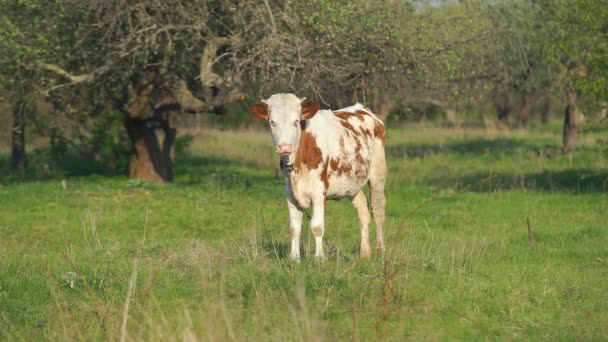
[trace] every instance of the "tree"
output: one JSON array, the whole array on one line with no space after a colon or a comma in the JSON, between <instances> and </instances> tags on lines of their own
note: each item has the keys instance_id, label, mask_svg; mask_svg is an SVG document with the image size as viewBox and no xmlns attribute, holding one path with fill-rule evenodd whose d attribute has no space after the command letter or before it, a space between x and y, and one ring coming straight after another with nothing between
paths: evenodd
<instances>
[{"instance_id":1,"label":"tree","mask_svg":"<svg viewBox=\"0 0 608 342\"><path fill-rule=\"evenodd\" d=\"M11 63L27 69L40 76L35 90L51 99L58 113L76 123L73 128L56 130L58 140L95 156L100 146L91 136L104 121L103 114L116 110L123 114L125 127L133 147L130 173L132 177L158 181L170 181L172 177L172 152L175 135L175 116L180 112L197 112L220 111L221 106L240 97L238 77L220 75L214 71L216 53L227 43L226 38L215 35L220 25L215 25L211 12L220 13L224 9L213 2L187 1L171 4L161 1L123 1L118 4L110 0L91 2L72 0L45 2L32 0L28 2L11 1L4 5L20 15L15 18L2 17L8 24L7 34L14 49L24 51L19 60L13 59ZM41 24L33 30L28 30L29 20L18 20L29 15ZM192 82L197 76L201 79L198 88ZM196 89L201 95L195 96L192 89Z\"/></svg>"},{"instance_id":2,"label":"tree","mask_svg":"<svg viewBox=\"0 0 608 342\"><path fill-rule=\"evenodd\" d=\"M500 75L491 60L496 55L499 30L493 29L493 5L479 0L449 2L437 7L433 1L365 0L344 1L314 0L310 2L266 0L185 0L169 4L160 0L116 2L112 0L89 2L74 0L7 0L2 5L3 35L12 53L2 57L10 67L0 68L3 77L14 75L13 67L29 71L29 77L16 83L30 82L34 93L41 94L54 104L55 114L47 120L32 120L34 126L50 135L57 146L68 146L105 163L107 137L120 116L124 135L131 143L130 177L169 182L173 177L172 165L177 116L184 112L221 112L224 104L243 97L244 92L260 95L272 92L295 92L334 107L358 101L370 104L384 116L396 105L422 101L439 104L445 110L448 120L455 124L455 109L478 101Z\"/></svg>"},{"instance_id":3,"label":"tree","mask_svg":"<svg viewBox=\"0 0 608 342\"><path fill-rule=\"evenodd\" d=\"M492 8L483 3L474 1L464 1L456 3L446 3L438 8L430 7L420 14L428 17L421 29L424 33L424 43L429 44L428 51L422 59L428 61L415 75L415 81L411 90L411 97L425 104L429 104L439 107L443 112L449 126L458 126L456 111L472 104L477 104L492 87L487 87L498 77L491 48L494 40L504 33L495 28L490 15ZM438 42L442 42L439 47L434 47Z\"/></svg>"},{"instance_id":4,"label":"tree","mask_svg":"<svg viewBox=\"0 0 608 342\"><path fill-rule=\"evenodd\" d=\"M28 105L25 100L22 100L15 102L12 109L13 113L13 119L11 141L11 152L10 169L21 175L25 173L27 159L25 147L25 141L26 113Z\"/></svg>"},{"instance_id":5,"label":"tree","mask_svg":"<svg viewBox=\"0 0 608 342\"><path fill-rule=\"evenodd\" d=\"M565 152L572 150L576 143L577 135L583 120L576 102L582 93L601 102L608 97L608 62L605 57L608 53L608 7L605 1L582 0L570 1L558 0L554 1L538 0L539 4L546 15L546 24L552 28L550 40L546 41L546 49L551 61L563 70L563 87L566 93L567 103L564 113L563 148Z\"/></svg>"},{"instance_id":6,"label":"tree","mask_svg":"<svg viewBox=\"0 0 608 342\"><path fill-rule=\"evenodd\" d=\"M0 10L3 14L0 19L0 94L8 99L12 107L12 114L13 120L11 132L11 151L10 168L19 175L23 175L27 164L25 131L26 127L27 113L32 111L32 88L36 75L27 70L15 61L23 58L30 52L24 47L14 41L27 33L15 27L9 19L9 16L17 20L21 19L19 12L21 6L34 11L38 9L31 2L23 1L20 7L9 2L0 4ZM34 20L28 28L32 33L37 23Z\"/></svg>"}]
</instances>

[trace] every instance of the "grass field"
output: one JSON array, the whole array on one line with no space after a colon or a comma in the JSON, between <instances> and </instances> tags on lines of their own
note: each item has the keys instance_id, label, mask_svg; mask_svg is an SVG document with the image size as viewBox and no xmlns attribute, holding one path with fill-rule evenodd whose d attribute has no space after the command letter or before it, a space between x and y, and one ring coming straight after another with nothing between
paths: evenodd
<instances>
[{"instance_id":1,"label":"grass field","mask_svg":"<svg viewBox=\"0 0 608 342\"><path fill-rule=\"evenodd\" d=\"M303 231L304 259L299 264L288 261L288 218L278 164L267 132L252 130L231 131L205 130L196 135L186 155L176 161L176 182L164 185L142 183L121 177L86 176L34 181L0 185L0 340L117 340L123 337L133 340L416 340L608 340L608 175L606 146L594 143L596 138L607 136L605 131L589 132L582 136L580 148L567 156L560 153L560 132L558 126L501 132L477 128L452 130L422 123L388 131L387 243L390 248L384 261L377 255L367 262L358 258L359 225L354 210L348 201L328 202L326 213L327 260L321 264L310 257L314 243L307 225Z\"/></svg>"}]
</instances>

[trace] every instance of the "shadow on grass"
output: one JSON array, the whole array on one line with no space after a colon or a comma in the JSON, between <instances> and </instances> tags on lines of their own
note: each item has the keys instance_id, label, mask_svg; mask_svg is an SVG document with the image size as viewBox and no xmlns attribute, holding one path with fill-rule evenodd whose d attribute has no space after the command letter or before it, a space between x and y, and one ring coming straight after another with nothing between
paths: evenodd
<instances>
[{"instance_id":1,"label":"shadow on grass","mask_svg":"<svg viewBox=\"0 0 608 342\"><path fill-rule=\"evenodd\" d=\"M277 186L283 182L277 170L270 170L266 164L234 159L186 154L179 154L174 165L175 186L198 186L208 184L227 189L249 190L264 193L264 189ZM470 190L472 191L487 192L504 190L527 191L558 191L575 193L584 192L608 192L608 171L588 168L575 168L566 170L521 173L498 172L486 183ZM426 158L435 154L452 154L467 157L486 155L495 155L500 158L516 155L526 156L530 153L542 153L549 157L562 155L559 147L519 139L502 137L493 139L478 138L439 144L405 144L387 147L387 154L389 158L399 159L405 156L409 158ZM127 170L121 169L95 168L91 162L75 156L64 156L64 164L50 164L50 172L44 173L44 166L48 165L50 157L42 152L31 155L27 174L20 179L8 173L8 158L6 154L0 156L0 184L8 184L49 179L61 179L65 177L83 177L96 175L125 178ZM474 173L455 176L438 176L425 179L423 184L431 186L462 189L487 177L489 174ZM572 153L584 153L594 147L583 147Z\"/></svg>"},{"instance_id":2,"label":"shadow on grass","mask_svg":"<svg viewBox=\"0 0 608 342\"><path fill-rule=\"evenodd\" d=\"M205 184L213 184L222 188L239 188L246 189L273 184L282 179L276 173L273 177L273 170L268 170L268 166L264 166L254 163L231 159L184 154L177 156L174 165L174 186L189 186ZM30 155L27 169L24 174L16 174L9 171L9 156L5 154L0 155L0 184L5 185L46 180L58 180L73 177L88 177L101 176L111 178L122 178L126 180L128 173L126 167L111 168L100 165L77 154L65 154L59 162L43 152L38 151Z\"/></svg>"},{"instance_id":3,"label":"shadow on grass","mask_svg":"<svg viewBox=\"0 0 608 342\"><path fill-rule=\"evenodd\" d=\"M484 183L470 189L473 192L519 191L539 191L556 192L579 193L597 193L608 192L608 172L582 168L584 169L573 169L558 171L546 171L534 173L523 173L519 174L511 173L495 173ZM489 176L488 174L475 173L454 179L438 178L428 179L427 184L440 187L455 187L462 190L472 184L478 183Z\"/></svg>"},{"instance_id":4,"label":"shadow on grass","mask_svg":"<svg viewBox=\"0 0 608 342\"><path fill-rule=\"evenodd\" d=\"M263 242L262 246L265 252L274 257L278 259L286 259L289 257L290 249L290 243L284 243L273 241L270 242Z\"/></svg>"},{"instance_id":5,"label":"shadow on grass","mask_svg":"<svg viewBox=\"0 0 608 342\"><path fill-rule=\"evenodd\" d=\"M400 158L404 157L411 158L425 158L437 154L483 155L496 155L500 156L518 154L525 150L536 151L542 150L549 155L556 155L561 153L561 148L556 146L537 144L517 139L500 137L502 138L489 139L477 138L473 139L442 144L419 144L413 143L387 147L387 156L390 158Z\"/></svg>"},{"instance_id":6,"label":"shadow on grass","mask_svg":"<svg viewBox=\"0 0 608 342\"><path fill-rule=\"evenodd\" d=\"M51 152L49 148L37 148L28 152L26 169L21 173L12 172L9 167L10 158L10 154L0 154L0 184L7 184L32 181L60 179L68 177L83 177L95 175L110 177L127 176L126 161L112 165L101 164L92 159L71 151L59 154Z\"/></svg>"},{"instance_id":7,"label":"shadow on grass","mask_svg":"<svg viewBox=\"0 0 608 342\"><path fill-rule=\"evenodd\" d=\"M267 170L260 175L260 170L264 170L268 168L255 163L223 158L196 156L188 155L179 158L174 165L175 184L187 186L211 182L226 188L249 188L269 185L283 180L276 174L272 176L272 170Z\"/></svg>"},{"instance_id":8,"label":"shadow on grass","mask_svg":"<svg viewBox=\"0 0 608 342\"><path fill-rule=\"evenodd\" d=\"M558 158L563 156L561 147L538 142L502 137L493 139L487 139L479 138L442 144L405 144L387 147L387 155L391 158L416 158L423 159L438 155L455 155L466 158L471 158L485 156L493 156L497 159L503 159L513 156L528 157L532 155L550 158ZM608 172L604 170L596 170L586 167L555 171L529 172L496 172L489 181L470 190L473 191L482 192L506 190L527 191L558 191L574 193L585 192L608 192ZM488 176L488 174L475 173L454 177L435 177L424 180L426 185L441 187L455 187L461 189L479 182ZM601 152L601 147L581 146L571 153ZM592 158L591 153L588 158Z\"/></svg>"}]
</instances>

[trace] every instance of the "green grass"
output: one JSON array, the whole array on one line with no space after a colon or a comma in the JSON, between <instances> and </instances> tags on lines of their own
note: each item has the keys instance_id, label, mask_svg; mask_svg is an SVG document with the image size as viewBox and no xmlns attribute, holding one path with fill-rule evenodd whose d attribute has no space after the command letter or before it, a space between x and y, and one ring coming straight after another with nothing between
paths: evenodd
<instances>
[{"instance_id":1,"label":"green grass","mask_svg":"<svg viewBox=\"0 0 608 342\"><path fill-rule=\"evenodd\" d=\"M0 185L0 340L119 340L123 318L127 317L126 336L134 340L335 340L360 339L416 340L603 340L608 339L608 176L606 148L593 142L606 134L605 130L584 134L580 148L568 156L559 153L559 130L538 128L500 132L472 129L451 130L420 124L389 131L387 148L389 169L386 239L390 250L385 262L377 256L366 262L358 259L359 228L355 213L349 201L329 202L326 212L328 261L319 263L309 256L314 244L307 226L302 240L305 257L299 264L288 261L288 217L276 158L267 132L206 130L196 135L187 155L176 160L176 182L166 185L148 184L119 177L92 176L67 178L63 188L60 178ZM133 270L136 274L127 315L123 313ZM534 246L530 246L527 219L531 225Z\"/></svg>"}]
</instances>

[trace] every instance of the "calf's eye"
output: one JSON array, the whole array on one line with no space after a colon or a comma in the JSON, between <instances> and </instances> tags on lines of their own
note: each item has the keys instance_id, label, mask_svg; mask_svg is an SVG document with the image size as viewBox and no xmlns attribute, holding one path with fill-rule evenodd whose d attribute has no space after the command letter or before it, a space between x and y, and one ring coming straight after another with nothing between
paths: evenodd
<instances>
[{"instance_id":1,"label":"calf's eye","mask_svg":"<svg viewBox=\"0 0 608 342\"><path fill-rule=\"evenodd\" d=\"M295 122L294 120L294 126L297 126L300 122L300 120L296 120Z\"/></svg>"}]
</instances>

